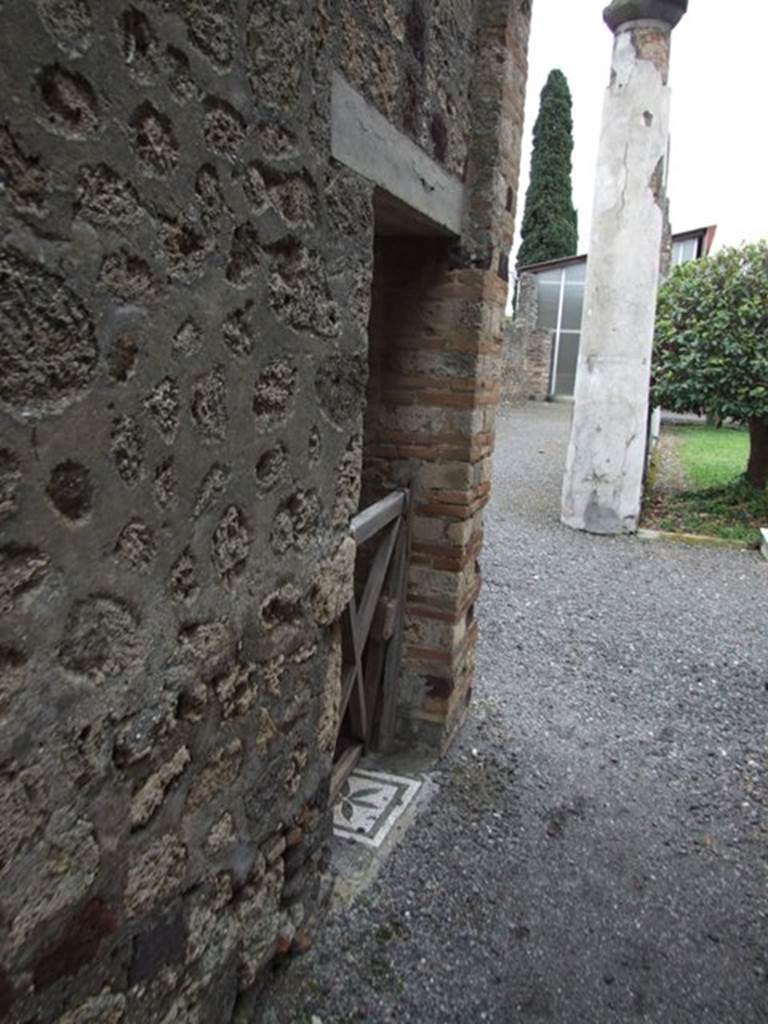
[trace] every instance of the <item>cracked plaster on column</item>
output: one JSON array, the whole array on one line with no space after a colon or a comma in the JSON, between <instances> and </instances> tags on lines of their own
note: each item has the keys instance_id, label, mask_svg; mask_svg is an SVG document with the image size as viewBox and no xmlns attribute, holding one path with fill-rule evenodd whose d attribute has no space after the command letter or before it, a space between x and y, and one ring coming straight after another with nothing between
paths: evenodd
<instances>
[{"instance_id":1,"label":"cracked plaster on column","mask_svg":"<svg viewBox=\"0 0 768 1024\"><path fill-rule=\"evenodd\" d=\"M650 362L663 218L663 197L669 105L666 71L657 60L638 55L637 39L630 25L622 25L615 35L611 81L605 101L596 184L573 425L564 479L562 517L566 525L596 533L633 532L637 527L644 460ZM656 22L654 32L668 37L669 26ZM651 51L656 57L669 51L655 41Z\"/></svg>"}]
</instances>

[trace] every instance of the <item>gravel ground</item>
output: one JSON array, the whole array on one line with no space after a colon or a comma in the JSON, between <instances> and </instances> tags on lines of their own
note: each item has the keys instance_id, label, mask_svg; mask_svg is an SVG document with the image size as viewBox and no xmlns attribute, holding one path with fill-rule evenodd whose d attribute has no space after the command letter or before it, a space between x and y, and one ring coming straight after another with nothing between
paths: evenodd
<instances>
[{"instance_id":1,"label":"gravel ground","mask_svg":"<svg viewBox=\"0 0 768 1024\"><path fill-rule=\"evenodd\" d=\"M768 1021L768 813L766 809L766 594L768 567L755 553L582 535L558 523L559 488L571 409L563 405L529 405L508 411L499 421L493 501L488 514L477 682L468 720L450 752L430 775L437 790L382 866L377 878L350 906L332 911L312 950L279 974L258 1019L265 1024L367 1022L555 1021L564 1024L641 1021L671 1024L749 1024Z\"/></svg>"},{"instance_id":2,"label":"gravel ground","mask_svg":"<svg viewBox=\"0 0 768 1024\"><path fill-rule=\"evenodd\" d=\"M680 435L668 429L662 429L654 456L655 466L655 471L653 483L653 495L662 495L677 494L688 489L692 489L685 472L680 454Z\"/></svg>"}]
</instances>

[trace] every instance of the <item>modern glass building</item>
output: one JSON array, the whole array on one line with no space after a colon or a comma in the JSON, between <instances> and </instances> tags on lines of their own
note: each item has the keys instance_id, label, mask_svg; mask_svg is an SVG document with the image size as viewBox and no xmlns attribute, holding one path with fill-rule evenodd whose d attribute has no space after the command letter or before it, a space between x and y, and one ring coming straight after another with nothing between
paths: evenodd
<instances>
[{"instance_id":1,"label":"modern glass building","mask_svg":"<svg viewBox=\"0 0 768 1024\"><path fill-rule=\"evenodd\" d=\"M573 397L580 340L587 256L583 255L521 267L519 272L536 275L537 312L536 327L553 332L550 360L549 397ZM715 232L714 225L673 235L672 244L672 266L677 265L688 260L701 257L710 251Z\"/></svg>"}]
</instances>

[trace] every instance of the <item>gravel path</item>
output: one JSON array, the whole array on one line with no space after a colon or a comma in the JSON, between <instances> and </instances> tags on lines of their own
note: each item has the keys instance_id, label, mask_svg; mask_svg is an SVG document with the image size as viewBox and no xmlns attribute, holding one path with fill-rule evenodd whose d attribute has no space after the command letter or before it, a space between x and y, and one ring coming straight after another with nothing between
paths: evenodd
<instances>
[{"instance_id":1,"label":"gravel path","mask_svg":"<svg viewBox=\"0 0 768 1024\"><path fill-rule=\"evenodd\" d=\"M646 1021L668 1024L764 1024L768 1019L768 820L766 780L766 595L768 567L755 553L593 537L568 531L558 523L559 490L570 412L566 405L530 405L509 411L499 420L493 503L488 514L477 682L468 720L454 747L431 775L438 790L384 864L375 882L350 907L332 912L312 951L280 974L259 1019L267 1024L367 1022L559 1022L563 1024Z\"/></svg>"},{"instance_id":2,"label":"gravel path","mask_svg":"<svg viewBox=\"0 0 768 1024\"><path fill-rule=\"evenodd\" d=\"M680 453L680 434L668 428L662 428L655 454L655 478L653 482L653 492L658 495L676 494L692 488L686 476Z\"/></svg>"}]
</instances>

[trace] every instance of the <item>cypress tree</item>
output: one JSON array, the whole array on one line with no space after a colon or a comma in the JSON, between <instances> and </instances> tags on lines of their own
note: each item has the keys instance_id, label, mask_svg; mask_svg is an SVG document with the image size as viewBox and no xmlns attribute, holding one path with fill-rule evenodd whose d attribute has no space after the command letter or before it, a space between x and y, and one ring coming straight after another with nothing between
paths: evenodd
<instances>
[{"instance_id":1,"label":"cypress tree","mask_svg":"<svg viewBox=\"0 0 768 1024\"><path fill-rule=\"evenodd\" d=\"M553 69L541 93L539 112L534 126L530 176L521 231L521 243L517 259L518 266L574 255L578 248L577 215L572 202L571 175L571 157L573 148L572 123L572 101L567 81L561 70Z\"/></svg>"}]
</instances>

